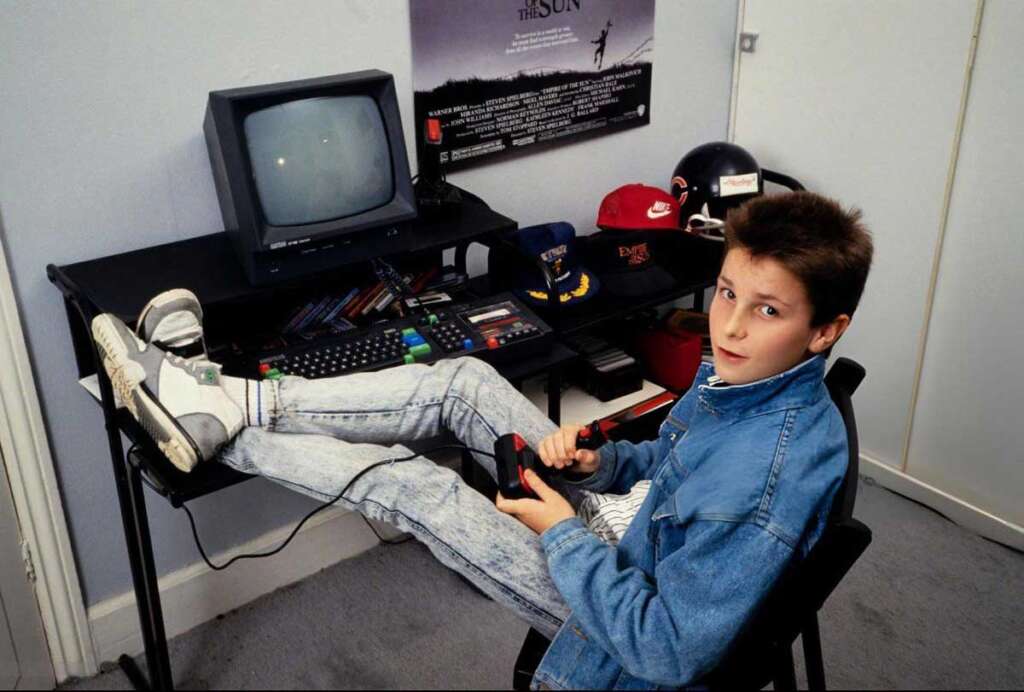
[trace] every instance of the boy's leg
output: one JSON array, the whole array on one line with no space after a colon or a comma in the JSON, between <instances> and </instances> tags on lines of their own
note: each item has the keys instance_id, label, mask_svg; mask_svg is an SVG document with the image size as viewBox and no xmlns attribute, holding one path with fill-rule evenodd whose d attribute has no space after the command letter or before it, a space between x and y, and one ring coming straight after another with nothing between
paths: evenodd
<instances>
[{"instance_id":1,"label":"boy's leg","mask_svg":"<svg viewBox=\"0 0 1024 692\"><path fill-rule=\"evenodd\" d=\"M421 540L443 564L459 572L495 600L507 606L550 639L569 613L551 579L538 537L518 520L497 510L490 501L464 484L455 472L418 456L408 461L382 465L368 471L349 488L338 504L378 520L386 521ZM274 433L264 428L248 427L220 453L221 461L243 472L263 476L323 501L335 498L357 474L375 462L413 455L406 447L354 443L322 435Z\"/></svg>"},{"instance_id":2,"label":"boy's leg","mask_svg":"<svg viewBox=\"0 0 1024 692\"><path fill-rule=\"evenodd\" d=\"M444 360L434 366L410 365L377 372L320 380L296 378L259 382L221 376L218 365L201 362L187 362L139 339L115 316L103 314L93 320L92 331L105 368L120 398L176 466L188 472L201 460L208 459L244 425L268 423L272 429L291 432L317 432L357 442L387 443L429 438L449 429L467 446L489 453L499 435L518 431L533 447L557 428L490 366L472 358ZM474 455L493 477L497 474L491 457ZM263 415L269 400L272 404L268 415Z\"/></svg>"},{"instance_id":3,"label":"boy's leg","mask_svg":"<svg viewBox=\"0 0 1024 692\"><path fill-rule=\"evenodd\" d=\"M492 453L495 440L504 434L517 431L535 450L543 438L558 428L492 367L476 358L466 357L440 361L430 366L415 364L392 368L383 371L312 380L287 376L275 383L261 382L262 395L271 397L266 426L270 431L327 435L353 443L393 444L432 438L448 430L470 448ZM496 474L493 457L473 454L477 461L495 478Z\"/></svg>"}]
</instances>

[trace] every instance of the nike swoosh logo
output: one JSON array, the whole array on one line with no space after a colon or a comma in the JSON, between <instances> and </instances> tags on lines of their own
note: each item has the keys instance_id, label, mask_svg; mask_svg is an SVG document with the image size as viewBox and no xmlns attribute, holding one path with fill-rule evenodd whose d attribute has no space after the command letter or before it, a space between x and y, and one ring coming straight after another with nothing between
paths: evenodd
<instances>
[{"instance_id":1,"label":"nike swoosh logo","mask_svg":"<svg viewBox=\"0 0 1024 692\"><path fill-rule=\"evenodd\" d=\"M670 208L663 211L656 211L650 208L647 211L647 217L652 220L662 218L672 213L672 209Z\"/></svg>"}]
</instances>

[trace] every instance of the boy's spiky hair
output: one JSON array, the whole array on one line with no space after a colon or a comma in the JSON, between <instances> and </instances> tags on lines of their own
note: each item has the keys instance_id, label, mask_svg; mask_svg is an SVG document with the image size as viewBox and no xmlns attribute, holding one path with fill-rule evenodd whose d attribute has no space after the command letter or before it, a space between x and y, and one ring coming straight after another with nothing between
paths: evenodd
<instances>
[{"instance_id":1,"label":"boy's spiky hair","mask_svg":"<svg viewBox=\"0 0 1024 692\"><path fill-rule=\"evenodd\" d=\"M852 317L861 297L873 257L873 243L870 233L862 223L860 209L844 210L836 201L807 190L756 197L731 212L725 225L726 251L736 248L745 249L754 258L768 257L777 261L798 277L803 284L813 308L811 327L821 326L844 314Z\"/></svg>"}]
</instances>

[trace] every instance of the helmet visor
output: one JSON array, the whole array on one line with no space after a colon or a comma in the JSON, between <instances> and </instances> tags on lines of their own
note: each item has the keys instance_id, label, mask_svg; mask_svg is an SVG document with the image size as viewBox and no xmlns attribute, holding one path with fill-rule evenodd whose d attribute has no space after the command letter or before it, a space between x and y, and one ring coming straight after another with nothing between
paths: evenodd
<instances>
[{"instance_id":1,"label":"helmet visor","mask_svg":"<svg viewBox=\"0 0 1024 692\"><path fill-rule=\"evenodd\" d=\"M701 237L721 242L724 241L724 228L725 224L722 220L710 217L698 213L690 216L685 230L689 233Z\"/></svg>"}]
</instances>

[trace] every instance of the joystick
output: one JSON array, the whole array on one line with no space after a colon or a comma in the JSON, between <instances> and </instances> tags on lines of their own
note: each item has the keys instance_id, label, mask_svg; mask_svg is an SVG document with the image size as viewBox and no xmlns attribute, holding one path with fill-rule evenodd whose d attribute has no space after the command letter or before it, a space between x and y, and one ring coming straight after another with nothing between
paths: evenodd
<instances>
[{"instance_id":1,"label":"joystick","mask_svg":"<svg viewBox=\"0 0 1024 692\"><path fill-rule=\"evenodd\" d=\"M578 432L576 440L576 449L596 450L605 444L608 440L607 436L599 421L595 420L587 426Z\"/></svg>"},{"instance_id":2,"label":"joystick","mask_svg":"<svg viewBox=\"0 0 1024 692\"><path fill-rule=\"evenodd\" d=\"M440 120L435 118L427 118L424 124L424 141L421 150L419 175L414 187L420 212L429 216L457 210L463 200L458 189L446 182L441 159L442 127Z\"/></svg>"},{"instance_id":3,"label":"joystick","mask_svg":"<svg viewBox=\"0 0 1024 692\"><path fill-rule=\"evenodd\" d=\"M500 436L495 442L495 458L497 470L498 488L504 498L511 499L519 499L536 496L525 477L525 470L533 470L546 484L553 478L561 477L562 471L550 468L544 464L536 453L518 433L511 433ZM580 430L576 439L576 449L595 450L607 442L607 437L596 420L588 426Z\"/></svg>"}]
</instances>

